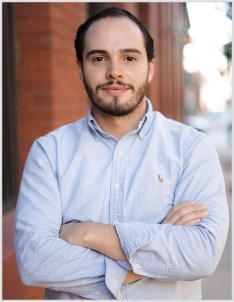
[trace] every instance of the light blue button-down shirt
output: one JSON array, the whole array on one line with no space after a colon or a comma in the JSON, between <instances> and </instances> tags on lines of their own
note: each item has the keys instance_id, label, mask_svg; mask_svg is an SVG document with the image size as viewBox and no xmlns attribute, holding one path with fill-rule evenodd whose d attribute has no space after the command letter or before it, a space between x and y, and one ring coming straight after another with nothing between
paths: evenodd
<instances>
[{"instance_id":1,"label":"light blue button-down shirt","mask_svg":"<svg viewBox=\"0 0 234 302\"><path fill-rule=\"evenodd\" d=\"M223 177L217 154L208 137L192 128L166 118L158 112L153 112L151 102L147 100L148 109L137 129L127 134L118 141L100 129L90 112L86 118L60 128L36 140L31 149L26 162L16 209L15 230L15 245L17 261L21 277L25 284L46 287L45 298L50 299L189 299L201 299L201 278L208 276L215 270L225 244L228 228L228 211ZM60 225L73 220L84 222L90 221L114 224L128 261L115 261L93 250L70 244L59 238ZM209 214L198 225L191 227L160 224L174 205L186 200L195 200L199 203L207 205ZM122 286L123 281L129 269L146 277L142 280Z\"/></svg>"}]
</instances>

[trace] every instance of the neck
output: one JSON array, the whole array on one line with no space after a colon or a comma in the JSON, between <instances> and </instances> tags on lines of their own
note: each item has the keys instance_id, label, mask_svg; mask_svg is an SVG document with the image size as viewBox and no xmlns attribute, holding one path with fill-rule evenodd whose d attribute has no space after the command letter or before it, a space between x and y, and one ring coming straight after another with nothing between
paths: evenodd
<instances>
[{"instance_id":1,"label":"neck","mask_svg":"<svg viewBox=\"0 0 234 302\"><path fill-rule=\"evenodd\" d=\"M107 133L119 140L126 134L135 129L136 129L141 119L142 119L146 112L146 106L147 108L146 100L143 100L135 110L127 115L123 116L115 116L109 115L101 111L97 108L93 106L92 107L92 111L95 119L102 130Z\"/></svg>"}]
</instances>

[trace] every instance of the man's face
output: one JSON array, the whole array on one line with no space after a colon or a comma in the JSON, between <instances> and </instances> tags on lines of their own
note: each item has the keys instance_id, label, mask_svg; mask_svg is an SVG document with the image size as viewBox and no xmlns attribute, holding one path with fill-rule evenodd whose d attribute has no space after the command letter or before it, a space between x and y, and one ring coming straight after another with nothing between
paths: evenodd
<instances>
[{"instance_id":1,"label":"man's face","mask_svg":"<svg viewBox=\"0 0 234 302\"><path fill-rule=\"evenodd\" d=\"M154 62L148 62L143 35L137 25L129 19L125 17L119 18L105 18L93 23L86 33L83 54L83 63L80 69L80 73L89 97L94 107L109 115L116 116L122 116L134 111L145 97L146 87L153 77L154 67Z\"/></svg>"}]
</instances>

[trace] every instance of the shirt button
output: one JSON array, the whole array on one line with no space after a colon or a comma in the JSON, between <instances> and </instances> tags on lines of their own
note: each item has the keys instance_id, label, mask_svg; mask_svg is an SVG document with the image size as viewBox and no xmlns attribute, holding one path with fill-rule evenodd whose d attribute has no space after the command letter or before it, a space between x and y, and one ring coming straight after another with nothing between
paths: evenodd
<instances>
[{"instance_id":1,"label":"shirt button","mask_svg":"<svg viewBox=\"0 0 234 302\"><path fill-rule=\"evenodd\" d=\"M99 295L101 294L101 291L99 290L97 290L93 293L98 296Z\"/></svg>"},{"instance_id":2,"label":"shirt button","mask_svg":"<svg viewBox=\"0 0 234 302\"><path fill-rule=\"evenodd\" d=\"M121 186L119 185L121 184L117 183L115 185L115 189L118 190L119 190Z\"/></svg>"},{"instance_id":3,"label":"shirt button","mask_svg":"<svg viewBox=\"0 0 234 302\"><path fill-rule=\"evenodd\" d=\"M133 265L136 267L134 268L141 268L141 265L137 264Z\"/></svg>"},{"instance_id":4,"label":"shirt button","mask_svg":"<svg viewBox=\"0 0 234 302\"><path fill-rule=\"evenodd\" d=\"M118 298L120 300L124 299L122 298L124 297L120 294Z\"/></svg>"},{"instance_id":5,"label":"shirt button","mask_svg":"<svg viewBox=\"0 0 234 302\"><path fill-rule=\"evenodd\" d=\"M121 157L124 153L124 151L121 147L118 151L118 152Z\"/></svg>"}]
</instances>

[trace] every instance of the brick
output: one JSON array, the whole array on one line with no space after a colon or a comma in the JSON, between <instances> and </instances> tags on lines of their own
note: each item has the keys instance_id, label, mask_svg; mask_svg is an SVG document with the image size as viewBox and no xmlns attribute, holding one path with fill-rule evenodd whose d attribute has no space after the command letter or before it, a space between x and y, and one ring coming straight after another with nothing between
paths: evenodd
<instances>
[{"instance_id":1,"label":"brick","mask_svg":"<svg viewBox=\"0 0 234 302\"><path fill-rule=\"evenodd\" d=\"M23 19L19 19L17 22L17 31L21 33L22 34L30 32L35 34L36 33L47 33L48 31L49 26L49 22L47 18L43 17L39 18L40 17L34 18L30 17L32 18Z\"/></svg>"},{"instance_id":2,"label":"brick","mask_svg":"<svg viewBox=\"0 0 234 302\"><path fill-rule=\"evenodd\" d=\"M38 16L47 17L49 17L49 4L47 3L42 3L37 2L33 3L17 3L16 8L16 16L19 21L19 19L34 18L38 18Z\"/></svg>"}]
</instances>

